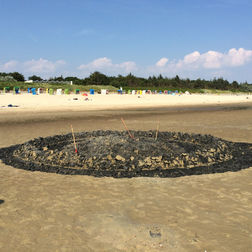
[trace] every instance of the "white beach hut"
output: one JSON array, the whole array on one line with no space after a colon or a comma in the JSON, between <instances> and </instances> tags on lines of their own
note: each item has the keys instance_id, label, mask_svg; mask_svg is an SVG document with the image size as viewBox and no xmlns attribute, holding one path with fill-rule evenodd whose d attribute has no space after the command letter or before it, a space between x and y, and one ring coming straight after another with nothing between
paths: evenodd
<instances>
[{"instance_id":1,"label":"white beach hut","mask_svg":"<svg viewBox=\"0 0 252 252\"><path fill-rule=\"evenodd\" d=\"M105 89L101 89L101 93L102 95L106 95L107 94L107 90Z\"/></svg>"},{"instance_id":2,"label":"white beach hut","mask_svg":"<svg viewBox=\"0 0 252 252\"><path fill-rule=\"evenodd\" d=\"M56 91L56 95L62 95L62 89L57 89Z\"/></svg>"}]
</instances>

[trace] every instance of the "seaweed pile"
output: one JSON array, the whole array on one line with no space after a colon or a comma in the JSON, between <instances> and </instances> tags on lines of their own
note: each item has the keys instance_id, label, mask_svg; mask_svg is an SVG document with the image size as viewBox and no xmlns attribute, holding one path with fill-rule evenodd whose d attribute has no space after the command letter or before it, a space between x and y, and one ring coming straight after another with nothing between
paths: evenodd
<instances>
[{"instance_id":1,"label":"seaweed pile","mask_svg":"<svg viewBox=\"0 0 252 252\"><path fill-rule=\"evenodd\" d=\"M90 175L100 177L105 176L118 178L127 177L138 177L142 176L151 177L176 177L190 175L196 175L214 173L220 173L230 171L238 171L252 166L252 144L246 143L236 143L217 138L210 135L191 134L176 132L159 132L157 139L155 131L131 131L135 138L130 138L127 132L111 131L98 131L76 133L75 136L77 147L77 154L74 150L72 134L59 135L43 138L38 138L22 144L0 149L0 159L6 164L18 168L33 171L51 172L55 173L73 175Z\"/></svg>"}]
</instances>

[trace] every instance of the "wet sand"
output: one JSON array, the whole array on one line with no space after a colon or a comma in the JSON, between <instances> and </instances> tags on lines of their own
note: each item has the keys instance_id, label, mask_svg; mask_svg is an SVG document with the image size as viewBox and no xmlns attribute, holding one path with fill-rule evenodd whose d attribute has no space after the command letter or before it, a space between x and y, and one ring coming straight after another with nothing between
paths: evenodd
<instances>
[{"instance_id":1,"label":"wet sand","mask_svg":"<svg viewBox=\"0 0 252 252\"><path fill-rule=\"evenodd\" d=\"M0 200L4 201L0 206L0 251L206 251L250 251L252 244L252 168L233 173L216 174L185 177L173 179L147 178L118 179L108 178L96 178L84 176L67 176L20 170L7 166L0 162ZM252 103L246 105L167 108L121 110L65 112L18 115L1 117L0 124L0 147L21 143L36 137L70 132L70 123L76 131L85 131L101 129L124 130L120 118L122 116L130 129L141 130L155 129L160 119L160 131L177 131L210 134L227 140L252 143Z\"/></svg>"}]
</instances>

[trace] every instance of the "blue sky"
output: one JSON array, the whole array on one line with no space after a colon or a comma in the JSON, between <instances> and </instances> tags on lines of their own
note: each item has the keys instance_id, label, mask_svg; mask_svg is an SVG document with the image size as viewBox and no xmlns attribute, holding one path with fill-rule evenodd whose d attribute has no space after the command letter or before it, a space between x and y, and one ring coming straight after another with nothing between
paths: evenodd
<instances>
[{"instance_id":1,"label":"blue sky","mask_svg":"<svg viewBox=\"0 0 252 252\"><path fill-rule=\"evenodd\" d=\"M21 72L27 77L35 74L46 78L60 75L86 77L92 72L99 71L109 75L125 75L130 72L138 76L161 75L172 77L177 74L184 78L202 78L211 79L215 77L222 77L231 81L235 80L252 82L251 70L252 66L252 0L246 0L165 0L64 0L45 0L41 1L31 0L0 0L0 71L10 72L15 71Z\"/></svg>"}]
</instances>

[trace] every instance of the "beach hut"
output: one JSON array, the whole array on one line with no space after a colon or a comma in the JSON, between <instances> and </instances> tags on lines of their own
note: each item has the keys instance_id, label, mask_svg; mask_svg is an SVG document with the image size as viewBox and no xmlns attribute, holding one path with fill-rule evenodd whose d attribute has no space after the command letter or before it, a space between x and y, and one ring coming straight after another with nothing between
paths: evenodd
<instances>
[{"instance_id":1,"label":"beach hut","mask_svg":"<svg viewBox=\"0 0 252 252\"><path fill-rule=\"evenodd\" d=\"M69 94L69 89L65 89L64 92L64 94Z\"/></svg>"},{"instance_id":2,"label":"beach hut","mask_svg":"<svg viewBox=\"0 0 252 252\"><path fill-rule=\"evenodd\" d=\"M122 91L123 90L119 89L117 90L118 94L121 94L122 96Z\"/></svg>"},{"instance_id":3,"label":"beach hut","mask_svg":"<svg viewBox=\"0 0 252 252\"><path fill-rule=\"evenodd\" d=\"M56 91L56 95L62 95L62 89L57 89Z\"/></svg>"},{"instance_id":4,"label":"beach hut","mask_svg":"<svg viewBox=\"0 0 252 252\"><path fill-rule=\"evenodd\" d=\"M49 90L49 94L52 95L54 94L54 91L51 87Z\"/></svg>"},{"instance_id":5,"label":"beach hut","mask_svg":"<svg viewBox=\"0 0 252 252\"><path fill-rule=\"evenodd\" d=\"M38 88L37 90L37 94L39 94L43 93L43 89L42 88Z\"/></svg>"},{"instance_id":6,"label":"beach hut","mask_svg":"<svg viewBox=\"0 0 252 252\"><path fill-rule=\"evenodd\" d=\"M102 95L106 95L107 94L107 90L105 89L101 89L101 93Z\"/></svg>"},{"instance_id":7,"label":"beach hut","mask_svg":"<svg viewBox=\"0 0 252 252\"><path fill-rule=\"evenodd\" d=\"M36 92L36 88L32 88L31 91L33 95L34 95L38 94Z\"/></svg>"},{"instance_id":8,"label":"beach hut","mask_svg":"<svg viewBox=\"0 0 252 252\"><path fill-rule=\"evenodd\" d=\"M18 87L14 87L13 90L14 95L15 94L19 94L20 92L20 88Z\"/></svg>"},{"instance_id":9,"label":"beach hut","mask_svg":"<svg viewBox=\"0 0 252 252\"><path fill-rule=\"evenodd\" d=\"M134 90L132 90L132 95L135 95L136 93L136 91Z\"/></svg>"},{"instance_id":10,"label":"beach hut","mask_svg":"<svg viewBox=\"0 0 252 252\"><path fill-rule=\"evenodd\" d=\"M80 89L75 89L75 94L80 94Z\"/></svg>"},{"instance_id":11,"label":"beach hut","mask_svg":"<svg viewBox=\"0 0 252 252\"><path fill-rule=\"evenodd\" d=\"M94 95L94 89L90 89L90 95Z\"/></svg>"}]
</instances>

